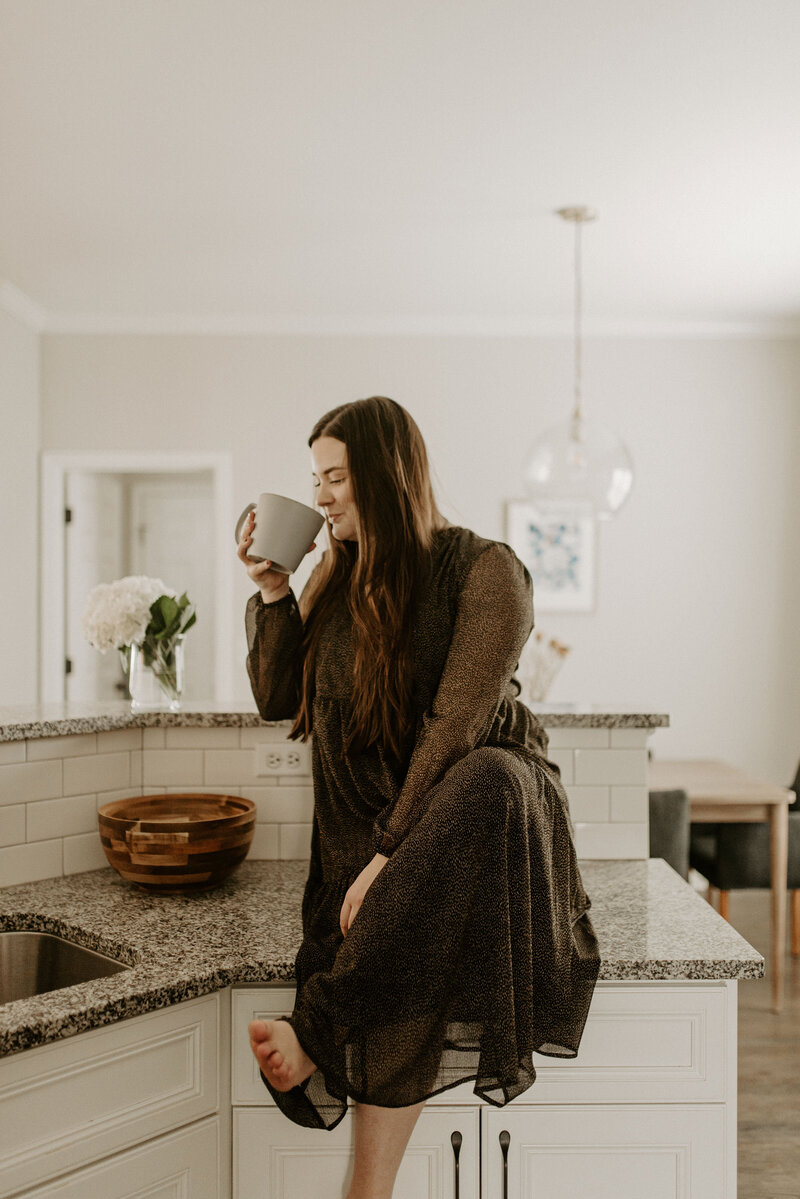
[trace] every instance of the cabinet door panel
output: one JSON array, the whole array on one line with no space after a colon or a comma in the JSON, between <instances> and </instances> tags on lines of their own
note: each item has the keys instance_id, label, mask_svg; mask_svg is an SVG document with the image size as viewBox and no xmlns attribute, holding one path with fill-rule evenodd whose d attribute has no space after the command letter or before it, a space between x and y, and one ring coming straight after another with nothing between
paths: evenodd
<instances>
[{"instance_id":1,"label":"cabinet door panel","mask_svg":"<svg viewBox=\"0 0 800 1199\"><path fill-rule=\"evenodd\" d=\"M234 1199L303 1199L316 1195L344 1193L353 1169L353 1121L351 1112L333 1132L303 1129L287 1120L276 1108L237 1108L234 1113ZM455 1199L455 1157L450 1137L455 1129L463 1135L459 1156L459 1199L478 1199L479 1110L438 1108L434 1111L424 1110L417 1123L402 1162L394 1191L394 1199Z\"/></svg>"},{"instance_id":2,"label":"cabinet door panel","mask_svg":"<svg viewBox=\"0 0 800 1199\"><path fill-rule=\"evenodd\" d=\"M15 1199L142 1199L217 1199L219 1134L218 1119L212 1118L146 1143L138 1148L115 1155L94 1166L77 1171L46 1186L26 1191Z\"/></svg>"},{"instance_id":3,"label":"cabinet door panel","mask_svg":"<svg viewBox=\"0 0 800 1199\"><path fill-rule=\"evenodd\" d=\"M162 1132L215 1112L218 1105L218 1042L219 998L211 995L21 1053L0 1060L0 1196L9 1195L143 1141Z\"/></svg>"},{"instance_id":4,"label":"cabinet door panel","mask_svg":"<svg viewBox=\"0 0 800 1199\"><path fill-rule=\"evenodd\" d=\"M723 1105L668 1105L635 1107L619 1105L536 1107L483 1111L483 1199L560 1199L564 1196L590 1196L594 1199L721 1199L735 1195L735 1179L728 1177ZM499 1137L504 1129L510 1134L507 1175L507 1196L504 1187L503 1157Z\"/></svg>"}]
</instances>

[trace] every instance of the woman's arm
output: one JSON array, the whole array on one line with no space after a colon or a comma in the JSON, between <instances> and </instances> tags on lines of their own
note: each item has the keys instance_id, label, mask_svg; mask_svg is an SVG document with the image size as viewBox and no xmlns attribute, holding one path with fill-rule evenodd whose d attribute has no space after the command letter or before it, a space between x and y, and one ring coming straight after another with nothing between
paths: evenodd
<instances>
[{"instance_id":1,"label":"woman's arm","mask_svg":"<svg viewBox=\"0 0 800 1199\"><path fill-rule=\"evenodd\" d=\"M272 603L264 603L260 592L251 596L247 604L245 618L248 647L247 668L253 694L261 717L265 720L293 719L297 713L300 703L303 662L302 651L303 624L295 597L291 589L287 595Z\"/></svg>"},{"instance_id":2,"label":"woman's arm","mask_svg":"<svg viewBox=\"0 0 800 1199\"><path fill-rule=\"evenodd\" d=\"M303 625L295 596L289 587L288 576L273 570L271 562L248 557L255 522L254 513L250 512L242 527L237 553L251 579L259 588L259 592L251 596L247 604L245 619L248 650L247 667L252 689L262 720L294 719L300 706L303 665L302 643ZM307 586L319 568L319 562L312 571ZM311 552L317 544L313 541L307 552Z\"/></svg>"},{"instance_id":3,"label":"woman's arm","mask_svg":"<svg viewBox=\"0 0 800 1199\"><path fill-rule=\"evenodd\" d=\"M413 751L405 781L393 809L382 813L375 825L374 850L389 856L415 823L423 798L442 778L450 767L473 749L485 743L525 643L533 627L532 580L526 568L507 545L495 542L474 562L461 593L450 648L431 708L424 716L423 727Z\"/></svg>"}]
</instances>

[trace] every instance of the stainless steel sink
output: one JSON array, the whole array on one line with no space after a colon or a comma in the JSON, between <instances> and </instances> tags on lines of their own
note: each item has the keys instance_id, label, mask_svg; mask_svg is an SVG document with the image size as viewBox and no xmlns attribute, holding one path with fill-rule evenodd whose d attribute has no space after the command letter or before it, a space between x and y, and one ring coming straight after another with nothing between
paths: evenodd
<instances>
[{"instance_id":1,"label":"stainless steel sink","mask_svg":"<svg viewBox=\"0 0 800 1199\"><path fill-rule=\"evenodd\" d=\"M131 967L120 962L51 934L25 931L2 931L0 935L0 1004L10 1002L66 987L89 980L110 976Z\"/></svg>"}]
</instances>

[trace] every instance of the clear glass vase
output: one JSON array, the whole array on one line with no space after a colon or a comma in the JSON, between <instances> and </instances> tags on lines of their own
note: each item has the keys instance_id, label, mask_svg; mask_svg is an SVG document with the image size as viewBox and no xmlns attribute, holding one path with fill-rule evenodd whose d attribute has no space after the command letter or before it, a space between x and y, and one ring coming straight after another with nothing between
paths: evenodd
<instances>
[{"instance_id":1,"label":"clear glass vase","mask_svg":"<svg viewBox=\"0 0 800 1199\"><path fill-rule=\"evenodd\" d=\"M184 636L178 636L168 643L157 643L153 649L146 641L144 645L133 644L130 648L129 669L128 679L132 711L153 710L180 710L184 681Z\"/></svg>"}]
</instances>

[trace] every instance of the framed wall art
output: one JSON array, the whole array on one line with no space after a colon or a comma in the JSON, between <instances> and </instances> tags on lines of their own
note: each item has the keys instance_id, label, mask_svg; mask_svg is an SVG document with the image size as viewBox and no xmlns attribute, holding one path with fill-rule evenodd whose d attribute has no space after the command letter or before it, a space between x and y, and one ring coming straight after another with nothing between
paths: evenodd
<instances>
[{"instance_id":1,"label":"framed wall art","mask_svg":"<svg viewBox=\"0 0 800 1199\"><path fill-rule=\"evenodd\" d=\"M506 535L508 543L530 572L534 586L534 609L537 615L543 612L587 612L593 610L595 586L595 528L593 514L583 506L565 504L537 507L525 501L509 501L506 506Z\"/></svg>"}]
</instances>

